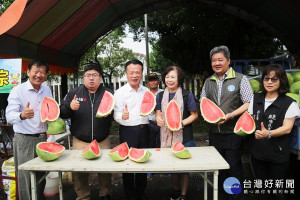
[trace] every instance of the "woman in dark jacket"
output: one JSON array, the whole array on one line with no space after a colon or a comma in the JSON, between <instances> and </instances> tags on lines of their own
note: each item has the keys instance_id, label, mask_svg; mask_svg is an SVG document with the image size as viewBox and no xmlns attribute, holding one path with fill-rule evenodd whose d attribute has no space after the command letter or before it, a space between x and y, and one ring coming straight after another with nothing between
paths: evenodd
<instances>
[{"instance_id":1,"label":"woman in dark jacket","mask_svg":"<svg viewBox=\"0 0 300 200\"><path fill-rule=\"evenodd\" d=\"M253 115L253 117L256 123L256 132L250 136L250 141L249 148L251 155L251 160L255 178L262 181L263 189L273 191L276 189L275 184L275 180L281 180L283 181L288 167L289 153L289 134L291 131L294 124L295 118L299 116L299 107L293 99L285 95L289 90L289 83L285 72L282 66L273 64L265 67L263 71L260 87L261 92L254 95L247 112ZM270 193L272 194L260 195L262 199L283 199L281 195L277 195ZM272 180L272 184L267 183Z\"/></svg>"}]
</instances>

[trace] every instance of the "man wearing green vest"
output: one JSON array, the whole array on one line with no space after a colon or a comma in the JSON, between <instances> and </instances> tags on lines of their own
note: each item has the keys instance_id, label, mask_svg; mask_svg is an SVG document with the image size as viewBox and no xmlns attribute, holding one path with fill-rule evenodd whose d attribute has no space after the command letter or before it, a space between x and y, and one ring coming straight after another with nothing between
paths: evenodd
<instances>
[{"instance_id":1,"label":"man wearing green vest","mask_svg":"<svg viewBox=\"0 0 300 200\"><path fill-rule=\"evenodd\" d=\"M219 178L219 200L226 199L243 199L242 194L226 194L223 188L223 184L226 178L233 177L239 179L241 186L243 182L243 175L241 158L243 151L243 142L244 138L235 134L233 131L235 124L239 116L247 110L253 94L252 91L251 86L246 76L236 72L229 66L230 62L230 50L225 46L220 46L213 48L210 52L210 56L212 68L215 73L206 79L202 91L201 98L206 97L208 98L221 108L226 115L225 120L216 124L211 124L209 130L209 145L214 146L229 164L230 168L229 170L221 170Z\"/></svg>"}]
</instances>

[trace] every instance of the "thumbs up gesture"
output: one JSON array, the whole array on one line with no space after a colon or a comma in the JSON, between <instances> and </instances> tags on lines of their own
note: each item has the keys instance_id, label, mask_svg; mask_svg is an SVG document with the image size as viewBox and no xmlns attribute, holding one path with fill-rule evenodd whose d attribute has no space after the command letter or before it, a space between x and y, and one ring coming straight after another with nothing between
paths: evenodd
<instances>
[{"instance_id":1,"label":"thumbs up gesture","mask_svg":"<svg viewBox=\"0 0 300 200\"><path fill-rule=\"evenodd\" d=\"M122 114L122 119L124 120L128 120L129 118L129 114L127 105L126 103Z\"/></svg>"},{"instance_id":2,"label":"thumbs up gesture","mask_svg":"<svg viewBox=\"0 0 300 200\"><path fill-rule=\"evenodd\" d=\"M77 95L75 94L73 99L70 104L71 109L74 111L78 110L80 106L79 100L78 102L77 99Z\"/></svg>"},{"instance_id":3,"label":"thumbs up gesture","mask_svg":"<svg viewBox=\"0 0 300 200\"><path fill-rule=\"evenodd\" d=\"M261 130L256 130L255 133L255 138L257 139L261 139L265 138L269 135L269 131L265 128L263 122L261 122Z\"/></svg>"},{"instance_id":4,"label":"thumbs up gesture","mask_svg":"<svg viewBox=\"0 0 300 200\"><path fill-rule=\"evenodd\" d=\"M30 104L30 102L27 102L27 104L24 110L21 114L21 116L20 114L21 119L29 119L34 117L34 113L33 109L29 108Z\"/></svg>"},{"instance_id":5,"label":"thumbs up gesture","mask_svg":"<svg viewBox=\"0 0 300 200\"><path fill-rule=\"evenodd\" d=\"M165 122L163 114L161 111L156 111L156 117L157 125L160 127L164 126Z\"/></svg>"}]
</instances>

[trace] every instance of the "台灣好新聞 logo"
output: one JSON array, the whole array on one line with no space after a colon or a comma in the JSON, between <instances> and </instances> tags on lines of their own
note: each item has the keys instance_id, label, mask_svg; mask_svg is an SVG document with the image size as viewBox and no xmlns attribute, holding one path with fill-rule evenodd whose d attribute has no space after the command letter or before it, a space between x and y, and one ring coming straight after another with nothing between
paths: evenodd
<instances>
[{"instance_id":1,"label":"\u53f0\u7063\u597d\u65b0\u805e logo","mask_svg":"<svg viewBox=\"0 0 300 200\"><path fill-rule=\"evenodd\" d=\"M231 194L237 194L241 193L242 189L240 182L237 178L233 177L230 177L226 179L223 184L223 187L226 193Z\"/></svg>"}]
</instances>

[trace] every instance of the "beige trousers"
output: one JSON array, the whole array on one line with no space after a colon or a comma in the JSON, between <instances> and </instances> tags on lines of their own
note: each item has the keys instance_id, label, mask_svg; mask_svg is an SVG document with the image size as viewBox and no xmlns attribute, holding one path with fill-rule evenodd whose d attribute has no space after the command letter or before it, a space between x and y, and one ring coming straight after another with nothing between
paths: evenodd
<instances>
[{"instance_id":1,"label":"beige trousers","mask_svg":"<svg viewBox=\"0 0 300 200\"><path fill-rule=\"evenodd\" d=\"M90 190L88 182L89 178L88 174L86 173L74 173L74 182L75 190L77 194L77 196L76 200L89 200L90 198ZM99 196L103 196L112 194L111 174L109 173L98 173L98 178L100 190L99 192ZM73 136L73 150L83 150L89 143L84 142L80 140ZM111 148L110 139L108 136L106 139L99 143L100 149L107 149Z\"/></svg>"}]
</instances>

